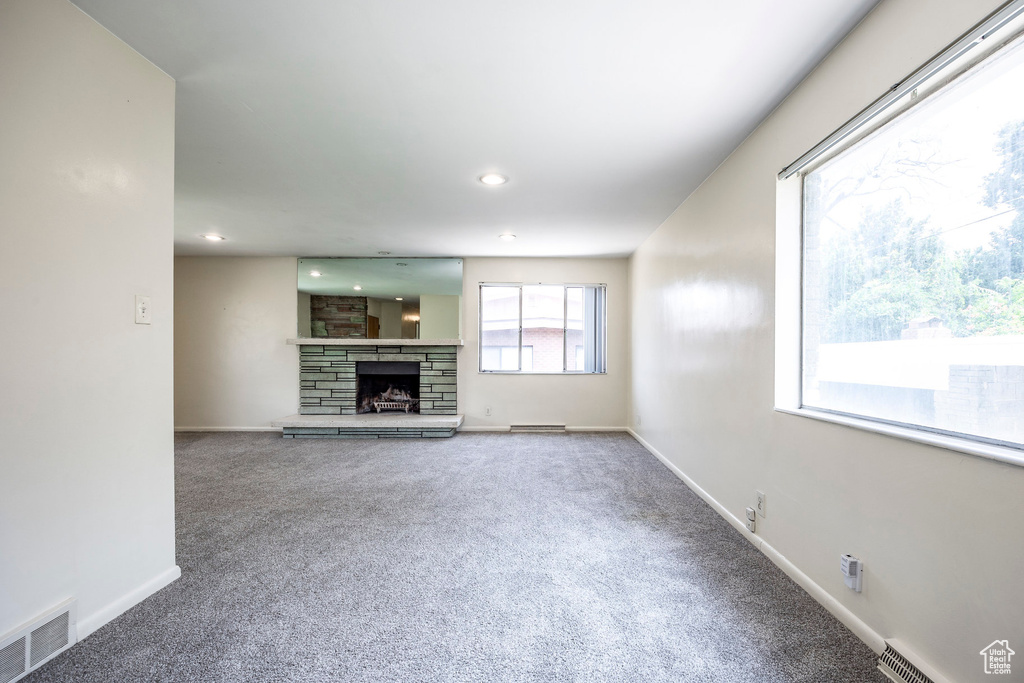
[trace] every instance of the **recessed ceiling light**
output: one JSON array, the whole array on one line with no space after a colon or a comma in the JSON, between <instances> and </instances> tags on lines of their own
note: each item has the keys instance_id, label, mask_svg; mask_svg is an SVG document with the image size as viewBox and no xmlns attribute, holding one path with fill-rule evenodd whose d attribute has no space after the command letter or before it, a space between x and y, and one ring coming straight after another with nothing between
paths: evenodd
<instances>
[{"instance_id":1,"label":"recessed ceiling light","mask_svg":"<svg viewBox=\"0 0 1024 683\"><path fill-rule=\"evenodd\" d=\"M200 236L206 240L213 241L223 241L227 239L222 236L214 234L204 234Z\"/></svg>"},{"instance_id":2,"label":"recessed ceiling light","mask_svg":"<svg viewBox=\"0 0 1024 683\"><path fill-rule=\"evenodd\" d=\"M403 297L395 297L395 300L398 301L403 301Z\"/></svg>"},{"instance_id":3,"label":"recessed ceiling light","mask_svg":"<svg viewBox=\"0 0 1024 683\"><path fill-rule=\"evenodd\" d=\"M480 177L479 181L485 185L494 186L502 185L507 183L508 179L506 176L495 173L487 173Z\"/></svg>"},{"instance_id":4,"label":"recessed ceiling light","mask_svg":"<svg viewBox=\"0 0 1024 683\"><path fill-rule=\"evenodd\" d=\"M392 253L389 251L378 251L378 254L384 256L389 255Z\"/></svg>"},{"instance_id":5,"label":"recessed ceiling light","mask_svg":"<svg viewBox=\"0 0 1024 683\"><path fill-rule=\"evenodd\" d=\"M359 291L363 288L359 285L355 285L353 288L354 290Z\"/></svg>"},{"instance_id":6,"label":"recessed ceiling light","mask_svg":"<svg viewBox=\"0 0 1024 683\"><path fill-rule=\"evenodd\" d=\"M499 238L506 241L511 241L515 239L516 239L516 235L508 233L504 233L499 235Z\"/></svg>"},{"instance_id":7,"label":"recessed ceiling light","mask_svg":"<svg viewBox=\"0 0 1024 683\"><path fill-rule=\"evenodd\" d=\"M408 266L408 264L403 262L399 262L399 263L394 264L399 267L404 267Z\"/></svg>"},{"instance_id":8,"label":"recessed ceiling light","mask_svg":"<svg viewBox=\"0 0 1024 683\"><path fill-rule=\"evenodd\" d=\"M313 271L310 271L309 275L313 277L319 277L323 274L321 272L316 270L311 270Z\"/></svg>"}]
</instances>

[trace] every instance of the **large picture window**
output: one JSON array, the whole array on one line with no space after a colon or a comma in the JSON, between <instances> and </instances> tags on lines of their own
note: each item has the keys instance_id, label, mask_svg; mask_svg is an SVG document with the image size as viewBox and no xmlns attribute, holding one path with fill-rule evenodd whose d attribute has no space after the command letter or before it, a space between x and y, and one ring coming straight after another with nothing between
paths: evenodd
<instances>
[{"instance_id":1,"label":"large picture window","mask_svg":"<svg viewBox=\"0 0 1024 683\"><path fill-rule=\"evenodd\" d=\"M605 373L606 356L605 285L495 284L480 284L480 372L545 373Z\"/></svg>"},{"instance_id":2,"label":"large picture window","mask_svg":"<svg viewBox=\"0 0 1024 683\"><path fill-rule=\"evenodd\" d=\"M972 66L949 67L908 91L897 115L891 111L850 137L854 144L839 144L802 167L802 218L801 407L840 414L1016 448L1024 446L1024 40L1017 37Z\"/></svg>"}]
</instances>

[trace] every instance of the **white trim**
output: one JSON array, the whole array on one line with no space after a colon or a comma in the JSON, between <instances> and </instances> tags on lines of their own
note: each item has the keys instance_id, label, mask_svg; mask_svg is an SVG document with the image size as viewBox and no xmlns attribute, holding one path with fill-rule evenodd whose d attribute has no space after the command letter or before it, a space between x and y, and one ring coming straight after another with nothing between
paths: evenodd
<instances>
[{"instance_id":1,"label":"white trim","mask_svg":"<svg viewBox=\"0 0 1024 683\"><path fill-rule=\"evenodd\" d=\"M623 426L565 426L565 432L600 432L604 433L625 432L630 432L630 428ZM509 432L512 427L508 425L502 426L467 426L460 427L458 431L463 432Z\"/></svg>"},{"instance_id":2,"label":"white trim","mask_svg":"<svg viewBox=\"0 0 1024 683\"><path fill-rule=\"evenodd\" d=\"M801 174L776 182L776 242L775 285L775 405L794 408L800 405L801 349L802 255L802 203L803 181Z\"/></svg>"},{"instance_id":3,"label":"white trim","mask_svg":"<svg viewBox=\"0 0 1024 683\"><path fill-rule=\"evenodd\" d=\"M775 410L782 413L814 419L938 447L1018 466L1024 466L1024 452L1016 449L933 432L855 417L814 410L806 407L790 408L777 406Z\"/></svg>"},{"instance_id":4,"label":"white trim","mask_svg":"<svg viewBox=\"0 0 1024 683\"><path fill-rule=\"evenodd\" d=\"M142 584L134 589L88 616L78 620L78 641L82 640L101 627L114 619L179 578L181 574L180 568L175 565Z\"/></svg>"},{"instance_id":5,"label":"white trim","mask_svg":"<svg viewBox=\"0 0 1024 683\"><path fill-rule=\"evenodd\" d=\"M627 429L628 433L657 458L692 490L706 502L760 551L812 597L875 652L880 655L884 650L884 638L853 613L778 551L760 537L747 531L745 523L731 513L707 492L698 485L667 458L632 429Z\"/></svg>"},{"instance_id":6,"label":"white trim","mask_svg":"<svg viewBox=\"0 0 1024 683\"><path fill-rule=\"evenodd\" d=\"M207 426L181 427L175 426L174 432L280 432L283 430L279 427L261 426L244 426L240 427L228 426Z\"/></svg>"}]
</instances>

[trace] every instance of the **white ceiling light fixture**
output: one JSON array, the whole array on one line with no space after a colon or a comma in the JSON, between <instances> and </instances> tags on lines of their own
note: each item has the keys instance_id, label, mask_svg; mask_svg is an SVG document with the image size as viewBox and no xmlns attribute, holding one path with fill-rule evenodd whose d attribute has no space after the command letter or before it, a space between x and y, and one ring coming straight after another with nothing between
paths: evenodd
<instances>
[{"instance_id":1,"label":"white ceiling light fixture","mask_svg":"<svg viewBox=\"0 0 1024 683\"><path fill-rule=\"evenodd\" d=\"M355 285L353 288L354 290L359 291L363 288L359 285Z\"/></svg>"},{"instance_id":2,"label":"white ceiling light fixture","mask_svg":"<svg viewBox=\"0 0 1024 683\"><path fill-rule=\"evenodd\" d=\"M507 183L509 179L505 176L497 173L488 173L480 176L479 181L484 184L490 186L499 186Z\"/></svg>"},{"instance_id":3,"label":"white ceiling light fixture","mask_svg":"<svg viewBox=\"0 0 1024 683\"><path fill-rule=\"evenodd\" d=\"M204 234L199 236L207 240L217 242L226 240L226 238L220 235L214 234Z\"/></svg>"},{"instance_id":4,"label":"white ceiling light fixture","mask_svg":"<svg viewBox=\"0 0 1024 683\"><path fill-rule=\"evenodd\" d=\"M395 300L398 301L402 301L404 300L403 297L395 297Z\"/></svg>"},{"instance_id":5,"label":"white ceiling light fixture","mask_svg":"<svg viewBox=\"0 0 1024 683\"><path fill-rule=\"evenodd\" d=\"M497 236L501 239L505 241L511 241L516 239L516 235L509 233L504 233Z\"/></svg>"},{"instance_id":6,"label":"white ceiling light fixture","mask_svg":"<svg viewBox=\"0 0 1024 683\"><path fill-rule=\"evenodd\" d=\"M313 277L321 277L322 275L323 274L319 271L317 270L313 270L309 272L309 275Z\"/></svg>"},{"instance_id":7,"label":"white ceiling light fixture","mask_svg":"<svg viewBox=\"0 0 1024 683\"><path fill-rule=\"evenodd\" d=\"M378 251L378 254L382 256L386 256L391 254L391 252L389 251Z\"/></svg>"}]
</instances>

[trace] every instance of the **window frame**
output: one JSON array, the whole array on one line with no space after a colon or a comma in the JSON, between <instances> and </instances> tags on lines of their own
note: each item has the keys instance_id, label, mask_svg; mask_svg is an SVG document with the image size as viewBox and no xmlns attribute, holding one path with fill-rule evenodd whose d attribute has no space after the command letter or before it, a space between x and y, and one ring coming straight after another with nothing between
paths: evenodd
<instances>
[{"instance_id":1,"label":"window frame","mask_svg":"<svg viewBox=\"0 0 1024 683\"><path fill-rule=\"evenodd\" d=\"M477 340L478 374L509 375L542 375L575 376L607 375L607 335L608 327L607 304L607 283L507 282L479 282L477 302L478 336ZM522 369L523 330L523 287L542 286L561 287L563 291L562 346L562 371L538 371ZM498 287L515 288L519 290L518 360L519 368L515 370L492 370L483 368L483 291L485 287ZM568 317L568 288L593 288L602 290L600 305L600 325L597 331L596 352L600 358L601 371L567 370L567 350L566 341Z\"/></svg>"},{"instance_id":2,"label":"window frame","mask_svg":"<svg viewBox=\"0 0 1024 683\"><path fill-rule=\"evenodd\" d=\"M804 406L802 398L803 382L803 298L804 294L803 187L805 175L842 153L938 91L1024 35L1024 0L1014 0L1003 5L820 142L779 172L776 187L776 230L775 411L850 427L1024 467L1024 448L976 437L945 432L926 427Z\"/></svg>"}]
</instances>

